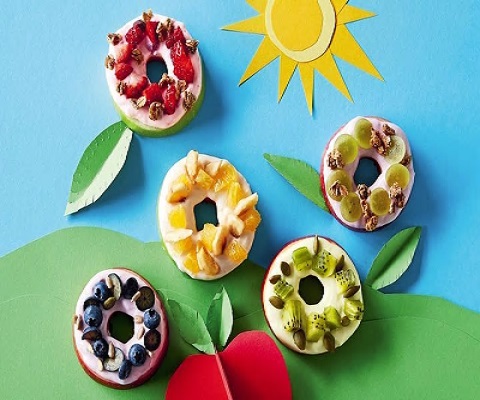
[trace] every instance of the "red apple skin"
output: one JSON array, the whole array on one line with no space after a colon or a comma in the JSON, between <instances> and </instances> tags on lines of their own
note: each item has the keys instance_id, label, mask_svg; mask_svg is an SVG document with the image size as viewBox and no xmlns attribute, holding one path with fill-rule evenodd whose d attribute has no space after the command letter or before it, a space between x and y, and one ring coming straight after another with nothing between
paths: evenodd
<instances>
[{"instance_id":1,"label":"red apple skin","mask_svg":"<svg viewBox=\"0 0 480 400\"><path fill-rule=\"evenodd\" d=\"M112 382L103 379L93 371L87 367L83 360L83 356L78 349L74 334L75 327L73 327L72 334L72 339L76 355L80 364L85 372L95 381L103 385L114 389L125 390L140 386L147 381L153 376L160 366L167 353L169 339L168 335L169 331L168 321L166 312L162 302L160 302L160 312L161 318L163 318L165 322L165 333L167 334L162 335L162 345L155 351L160 353L156 362L150 366L146 374L136 381L130 384L122 385ZM124 270L136 276L139 275L126 268L117 267L114 269L119 269ZM155 289L150 284L148 286L156 293Z\"/></svg>"}]
</instances>

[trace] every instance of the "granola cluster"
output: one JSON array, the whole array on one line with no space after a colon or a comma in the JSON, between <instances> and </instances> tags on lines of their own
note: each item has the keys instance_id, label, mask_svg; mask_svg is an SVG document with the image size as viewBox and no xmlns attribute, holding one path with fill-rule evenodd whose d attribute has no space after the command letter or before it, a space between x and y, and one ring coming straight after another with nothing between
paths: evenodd
<instances>
[{"instance_id":1,"label":"granola cluster","mask_svg":"<svg viewBox=\"0 0 480 400\"><path fill-rule=\"evenodd\" d=\"M389 211L391 214L395 212L396 208L403 208L405 205L405 196L402 191L401 187L395 182L390 188L389 192L389 196L391 200L390 210Z\"/></svg>"},{"instance_id":2,"label":"granola cluster","mask_svg":"<svg viewBox=\"0 0 480 400\"><path fill-rule=\"evenodd\" d=\"M333 149L328 155L327 164L329 168L334 169L339 169L344 167L345 165L342 158L342 155L339 150L335 149Z\"/></svg>"}]
</instances>

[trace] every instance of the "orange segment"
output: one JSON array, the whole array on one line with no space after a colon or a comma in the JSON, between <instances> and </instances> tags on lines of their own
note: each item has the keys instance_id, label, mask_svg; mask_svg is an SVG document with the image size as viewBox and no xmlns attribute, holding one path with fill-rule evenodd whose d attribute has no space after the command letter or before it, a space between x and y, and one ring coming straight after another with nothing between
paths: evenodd
<instances>
[{"instance_id":1,"label":"orange segment","mask_svg":"<svg viewBox=\"0 0 480 400\"><path fill-rule=\"evenodd\" d=\"M180 204L175 206L169 214L168 218L169 218L170 225L174 228L183 229L187 227L186 212L184 206Z\"/></svg>"},{"instance_id":2,"label":"orange segment","mask_svg":"<svg viewBox=\"0 0 480 400\"><path fill-rule=\"evenodd\" d=\"M212 252L213 247L213 243L216 233L217 228L213 224L207 223L206 222L203 229L200 233L200 240L203 244L206 249L210 252Z\"/></svg>"},{"instance_id":3,"label":"orange segment","mask_svg":"<svg viewBox=\"0 0 480 400\"><path fill-rule=\"evenodd\" d=\"M175 251L179 254L182 254L189 251L194 248L194 244L192 239L191 236L185 239L175 242L173 246Z\"/></svg>"},{"instance_id":4,"label":"orange segment","mask_svg":"<svg viewBox=\"0 0 480 400\"><path fill-rule=\"evenodd\" d=\"M200 169L197 174L195 181L201 188L205 190L209 190L215 182L213 178L209 175L202 169Z\"/></svg>"},{"instance_id":5,"label":"orange segment","mask_svg":"<svg viewBox=\"0 0 480 400\"><path fill-rule=\"evenodd\" d=\"M235 208L239 201L245 197L245 193L243 191L239 182L233 182L229 185L228 190L228 206L231 208Z\"/></svg>"},{"instance_id":6,"label":"orange segment","mask_svg":"<svg viewBox=\"0 0 480 400\"><path fill-rule=\"evenodd\" d=\"M186 174L181 174L172 184L171 189L172 191L167 199L171 203L182 201L190 195L192 188L192 182Z\"/></svg>"},{"instance_id":7,"label":"orange segment","mask_svg":"<svg viewBox=\"0 0 480 400\"><path fill-rule=\"evenodd\" d=\"M238 178L237 171L231 164L224 162L221 166L218 172L215 177L216 179L214 187L214 191L217 192L229 187L232 182L236 182Z\"/></svg>"},{"instance_id":8,"label":"orange segment","mask_svg":"<svg viewBox=\"0 0 480 400\"><path fill-rule=\"evenodd\" d=\"M197 259L196 251L192 249L187 255L184 262L184 266L191 272L195 274L199 272L200 271Z\"/></svg>"},{"instance_id":9,"label":"orange segment","mask_svg":"<svg viewBox=\"0 0 480 400\"><path fill-rule=\"evenodd\" d=\"M236 240L232 240L225 250L225 254L230 260L234 262L239 263L245 260L246 259L248 255L245 249Z\"/></svg>"},{"instance_id":10,"label":"orange segment","mask_svg":"<svg viewBox=\"0 0 480 400\"><path fill-rule=\"evenodd\" d=\"M257 228L261 221L261 217L259 212L254 208L248 210L239 217L244 221L245 225L245 230L254 232Z\"/></svg>"}]
</instances>

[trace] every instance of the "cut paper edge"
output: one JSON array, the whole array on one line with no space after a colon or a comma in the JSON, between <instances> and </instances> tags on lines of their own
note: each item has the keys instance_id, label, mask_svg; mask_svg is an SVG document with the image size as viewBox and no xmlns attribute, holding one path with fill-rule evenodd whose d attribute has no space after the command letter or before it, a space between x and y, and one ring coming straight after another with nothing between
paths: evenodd
<instances>
[{"instance_id":1,"label":"cut paper edge","mask_svg":"<svg viewBox=\"0 0 480 400\"><path fill-rule=\"evenodd\" d=\"M247 33L261 34L265 34L265 21L263 15L257 15L249 19L230 24L226 26L222 27L222 30L231 31L239 31Z\"/></svg>"},{"instance_id":2,"label":"cut paper edge","mask_svg":"<svg viewBox=\"0 0 480 400\"><path fill-rule=\"evenodd\" d=\"M339 25L342 25L374 17L378 14L372 12L355 7L347 4L341 11L337 17Z\"/></svg>"},{"instance_id":3,"label":"cut paper edge","mask_svg":"<svg viewBox=\"0 0 480 400\"><path fill-rule=\"evenodd\" d=\"M260 44L250 63L244 73L240 80L239 85L241 85L259 71L269 64L280 55L278 49L276 48L268 37L265 37Z\"/></svg>"},{"instance_id":4,"label":"cut paper edge","mask_svg":"<svg viewBox=\"0 0 480 400\"><path fill-rule=\"evenodd\" d=\"M227 342L232 330L233 324L233 309L227 292L223 286L215 295L208 309L206 321L206 326L209 333L217 350L221 350Z\"/></svg>"}]
</instances>

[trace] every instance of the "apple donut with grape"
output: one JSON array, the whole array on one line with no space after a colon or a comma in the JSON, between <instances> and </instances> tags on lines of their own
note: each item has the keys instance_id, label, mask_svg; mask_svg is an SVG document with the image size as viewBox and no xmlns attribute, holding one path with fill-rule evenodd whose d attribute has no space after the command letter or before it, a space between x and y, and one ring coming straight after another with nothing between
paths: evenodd
<instances>
[{"instance_id":1,"label":"apple donut with grape","mask_svg":"<svg viewBox=\"0 0 480 400\"><path fill-rule=\"evenodd\" d=\"M139 134L150 136L163 136L175 133L188 124L197 113L203 100L204 94L202 63L198 48L198 42L191 37L183 23L155 13L150 10L139 17L129 22L114 33L108 34L109 52L105 62L107 83L116 108L125 124ZM158 82L151 82L147 74L147 64L152 60L163 61L167 71Z\"/></svg>"},{"instance_id":2,"label":"apple donut with grape","mask_svg":"<svg viewBox=\"0 0 480 400\"><path fill-rule=\"evenodd\" d=\"M327 206L334 217L350 229L365 231L373 231L394 221L400 214L409 200L413 186L415 176L410 145L405 132L398 126L384 119L376 117L356 117L349 122L335 133L329 142L323 156L320 175L321 187ZM356 183L354 177L362 157L375 161L379 175L370 187L363 183Z\"/></svg>"}]
</instances>

